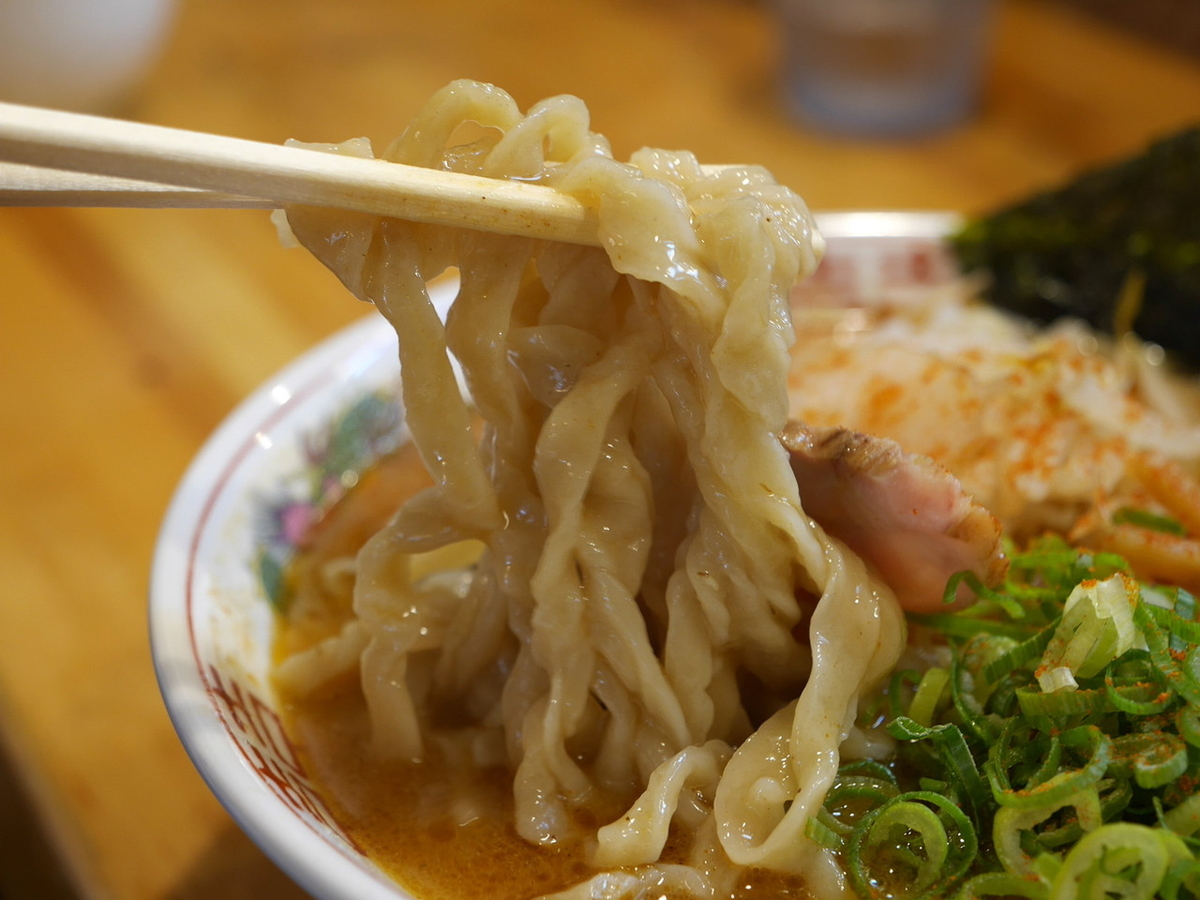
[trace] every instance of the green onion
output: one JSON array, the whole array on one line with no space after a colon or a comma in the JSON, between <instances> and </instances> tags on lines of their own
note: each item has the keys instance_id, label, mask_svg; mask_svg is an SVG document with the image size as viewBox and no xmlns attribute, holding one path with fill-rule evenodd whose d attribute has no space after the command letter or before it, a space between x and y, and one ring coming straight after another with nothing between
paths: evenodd
<instances>
[{"instance_id":1,"label":"green onion","mask_svg":"<svg viewBox=\"0 0 1200 900\"><path fill-rule=\"evenodd\" d=\"M1085 724L1060 735L1065 747L1090 747L1091 753L1086 763L1077 769L1063 769L1049 779L1017 789L1011 785L1003 755L1007 748L1007 742L998 742L993 749L1004 748L998 752L990 753L985 769L996 801L1002 806L1022 810L1035 810L1058 804L1063 800L1095 786L1107 769L1112 755L1112 740L1095 726Z\"/></svg>"},{"instance_id":2,"label":"green onion","mask_svg":"<svg viewBox=\"0 0 1200 900\"><path fill-rule=\"evenodd\" d=\"M1133 792L1130 779L1105 778L1095 786L1099 797L1099 815L1097 821L1110 822L1127 808L1133 797ZM1083 825L1077 817L1069 817L1061 825L1048 827L1038 831L1036 839L1038 844L1048 850L1054 850L1076 843L1085 831ZM1096 827L1094 821L1090 827Z\"/></svg>"},{"instance_id":3,"label":"green onion","mask_svg":"<svg viewBox=\"0 0 1200 900\"><path fill-rule=\"evenodd\" d=\"M907 617L912 623L928 627L948 637L967 638L983 632L1019 639L1024 637L1028 632L1027 626L992 619L978 618L955 614L911 614Z\"/></svg>"},{"instance_id":4,"label":"green onion","mask_svg":"<svg viewBox=\"0 0 1200 900\"><path fill-rule=\"evenodd\" d=\"M1122 507L1114 512L1111 518L1112 523L1116 525L1129 524L1155 531L1181 537L1185 537L1188 533L1186 527L1176 519L1151 512L1142 508Z\"/></svg>"},{"instance_id":5,"label":"green onion","mask_svg":"<svg viewBox=\"0 0 1200 900\"><path fill-rule=\"evenodd\" d=\"M1043 852L1034 857L1030 864L1031 874L1048 885L1054 878L1061 867L1062 859L1058 854ZM1044 844L1044 831L1039 835L1038 842ZM1095 824L1089 827L1094 828Z\"/></svg>"},{"instance_id":6,"label":"green onion","mask_svg":"<svg viewBox=\"0 0 1200 900\"><path fill-rule=\"evenodd\" d=\"M940 630L915 642L945 640L949 662L894 674L887 688L863 702L885 717L884 726L898 744L888 760L847 762L806 830L810 839L840 855L860 899L930 900L1019 897L1035 900L1197 900L1200 896L1200 629L1195 596L1176 586L1138 585L1123 560L1111 554L1084 554L1055 538L1035 541L1026 552L1013 552L1007 583L992 590L963 575L946 588L955 599L963 584L975 591L978 601L964 611L909 617L911 624Z\"/></svg>"},{"instance_id":7,"label":"green onion","mask_svg":"<svg viewBox=\"0 0 1200 900\"><path fill-rule=\"evenodd\" d=\"M1161 628L1150 611L1150 605L1142 603L1134 608L1134 620L1144 635L1151 659L1160 670L1171 688L1190 704L1200 705L1200 681L1194 672L1181 668L1170 650L1169 637ZM1196 663L1196 649L1192 650L1190 662L1193 667Z\"/></svg>"},{"instance_id":8,"label":"green onion","mask_svg":"<svg viewBox=\"0 0 1200 900\"><path fill-rule=\"evenodd\" d=\"M1141 637L1135 624L1134 608L1139 605L1139 585L1122 572L1103 580L1090 579L1080 582L1071 592L1064 603L1062 619L1044 653L1037 676L1043 690L1050 690L1048 683L1054 675L1064 669L1069 670L1072 681L1097 674L1116 658L1139 644Z\"/></svg>"},{"instance_id":9,"label":"green onion","mask_svg":"<svg viewBox=\"0 0 1200 900\"><path fill-rule=\"evenodd\" d=\"M1107 666L1104 675L1105 690L1112 705L1117 711L1136 716L1151 716L1164 712L1174 700L1173 692L1169 690L1165 680L1157 668L1151 664L1149 654L1144 651L1134 650Z\"/></svg>"},{"instance_id":10,"label":"green onion","mask_svg":"<svg viewBox=\"0 0 1200 900\"><path fill-rule=\"evenodd\" d=\"M828 796L836 803L842 805L850 804L856 801L865 801L880 803L897 795L899 790L894 781L875 778L868 776L840 776L830 789Z\"/></svg>"},{"instance_id":11,"label":"green onion","mask_svg":"<svg viewBox=\"0 0 1200 900\"><path fill-rule=\"evenodd\" d=\"M1001 808L994 817L992 837L993 848L1006 871L1026 875L1033 873L1033 858L1022 849L1022 833L1030 832L1064 808L1073 807L1080 826L1086 830L1093 830L1101 824L1101 809L1098 794L1094 787L1075 794L1069 795L1036 807L1020 808L1010 806Z\"/></svg>"},{"instance_id":12,"label":"green onion","mask_svg":"<svg viewBox=\"0 0 1200 900\"><path fill-rule=\"evenodd\" d=\"M1061 736L1054 734L1049 734L1049 747L1045 752L1041 762L1029 776L1028 781L1033 784L1041 784L1046 782L1058 772L1062 764L1063 746ZM1030 750L1037 750L1042 740L1036 740L1030 744ZM1031 758L1036 759L1036 755L1031 755Z\"/></svg>"},{"instance_id":13,"label":"green onion","mask_svg":"<svg viewBox=\"0 0 1200 900\"><path fill-rule=\"evenodd\" d=\"M1032 900L1046 900L1049 895L1048 885L1037 877L1019 875L1008 871L986 873L974 877L965 884L956 896L955 900L980 900L985 897L1023 897Z\"/></svg>"},{"instance_id":14,"label":"green onion","mask_svg":"<svg viewBox=\"0 0 1200 900\"><path fill-rule=\"evenodd\" d=\"M976 858L978 843L974 828L967 816L947 798L931 792L910 792L897 796L870 813L850 837L847 853L851 883L860 898L945 896L946 889L955 885L967 871Z\"/></svg>"},{"instance_id":15,"label":"green onion","mask_svg":"<svg viewBox=\"0 0 1200 900\"><path fill-rule=\"evenodd\" d=\"M921 673L913 669L905 669L894 672L890 680L887 695L888 705L890 716L894 718L906 714L904 699L907 685L917 685L921 678Z\"/></svg>"},{"instance_id":16,"label":"green onion","mask_svg":"<svg viewBox=\"0 0 1200 900\"><path fill-rule=\"evenodd\" d=\"M993 682L1041 657L1054 635L1060 619L1056 620L1009 651L985 666L983 672L984 676L989 682Z\"/></svg>"},{"instance_id":17,"label":"green onion","mask_svg":"<svg viewBox=\"0 0 1200 900\"><path fill-rule=\"evenodd\" d=\"M1059 691L1045 693L1039 687L1017 689L1017 697L1022 713L1030 717L1070 717L1088 714L1117 711L1118 707L1112 701L1107 691L1102 689Z\"/></svg>"},{"instance_id":18,"label":"green onion","mask_svg":"<svg viewBox=\"0 0 1200 900\"><path fill-rule=\"evenodd\" d=\"M1175 807L1165 812L1163 816L1163 822L1169 829L1179 835L1190 836L1200 831L1200 793L1195 793Z\"/></svg>"},{"instance_id":19,"label":"green onion","mask_svg":"<svg viewBox=\"0 0 1200 900\"><path fill-rule=\"evenodd\" d=\"M1170 648L1173 651L1185 650L1188 643L1193 645L1200 644L1200 623L1195 622L1197 606L1195 598L1190 592L1178 587L1174 592L1173 611L1178 618L1178 624L1171 627Z\"/></svg>"},{"instance_id":20,"label":"green onion","mask_svg":"<svg viewBox=\"0 0 1200 900\"><path fill-rule=\"evenodd\" d=\"M1195 619L1197 608L1196 599L1192 593L1179 586L1171 590L1174 597L1173 609L1176 613L1186 620L1190 621Z\"/></svg>"},{"instance_id":21,"label":"green onion","mask_svg":"<svg viewBox=\"0 0 1200 900\"><path fill-rule=\"evenodd\" d=\"M1170 649L1177 650L1183 650L1188 643L1195 644L1200 642L1200 623L1184 618L1175 610L1167 609L1151 604L1146 609L1158 625L1169 632L1171 637L1178 645Z\"/></svg>"},{"instance_id":22,"label":"green onion","mask_svg":"<svg viewBox=\"0 0 1200 900\"><path fill-rule=\"evenodd\" d=\"M1138 785L1144 788L1154 788L1163 786L1176 780L1186 771L1188 763L1187 745L1177 735L1159 732L1123 735L1112 739L1113 752L1110 772L1117 771L1133 775Z\"/></svg>"},{"instance_id":23,"label":"green onion","mask_svg":"<svg viewBox=\"0 0 1200 900\"><path fill-rule=\"evenodd\" d=\"M933 667L927 670L918 684L909 708L909 717L925 727L932 724L936 708L946 690L949 679L949 670L937 667Z\"/></svg>"},{"instance_id":24,"label":"green onion","mask_svg":"<svg viewBox=\"0 0 1200 900\"><path fill-rule=\"evenodd\" d=\"M1195 706L1182 707L1177 713L1175 720L1176 728L1185 741L1194 747L1200 748L1200 709Z\"/></svg>"},{"instance_id":25,"label":"green onion","mask_svg":"<svg viewBox=\"0 0 1200 900\"><path fill-rule=\"evenodd\" d=\"M1195 696L1200 695L1200 646L1195 646L1184 654L1183 662L1180 667L1182 678L1187 687L1185 691L1179 693L1189 698L1189 702L1196 703Z\"/></svg>"},{"instance_id":26,"label":"green onion","mask_svg":"<svg viewBox=\"0 0 1200 900\"><path fill-rule=\"evenodd\" d=\"M960 729L949 723L927 728L912 719L898 718L887 726L889 733L901 740L908 741L929 740L940 752L940 757L955 785L961 788L965 800L976 810L985 808L989 799L989 790L976 765L967 743Z\"/></svg>"},{"instance_id":27,"label":"green onion","mask_svg":"<svg viewBox=\"0 0 1200 900\"><path fill-rule=\"evenodd\" d=\"M889 782L895 786L896 778L894 771L885 764L875 760L865 758L845 763L839 770L839 776L866 776L880 781Z\"/></svg>"},{"instance_id":28,"label":"green onion","mask_svg":"<svg viewBox=\"0 0 1200 900\"><path fill-rule=\"evenodd\" d=\"M1025 610L1020 603L1004 594L988 588L974 571L965 570L954 574L949 579L943 594L943 604L950 605L957 601L960 586L965 583L976 596L997 606L1013 618L1022 618L1025 614ZM972 608L964 611L969 614L976 611Z\"/></svg>"},{"instance_id":29,"label":"green onion","mask_svg":"<svg viewBox=\"0 0 1200 900\"><path fill-rule=\"evenodd\" d=\"M843 842L840 824L824 809L820 809L817 814L808 818L805 824L805 833L808 838L824 848L837 851L842 848Z\"/></svg>"},{"instance_id":30,"label":"green onion","mask_svg":"<svg viewBox=\"0 0 1200 900\"><path fill-rule=\"evenodd\" d=\"M972 654L968 648L952 657L950 671L950 686L951 698L955 709L969 735L975 739L987 742L994 741L999 732L997 717L985 713L983 704L994 692L994 685L979 684L972 670L963 661L977 655L979 664L985 665L996 654L1006 652L1013 642L1004 638L978 636L966 646L979 648L977 654Z\"/></svg>"},{"instance_id":31,"label":"green onion","mask_svg":"<svg viewBox=\"0 0 1200 900\"><path fill-rule=\"evenodd\" d=\"M1169 870L1159 890L1159 895L1165 900L1183 900L1183 898L1193 898L1200 895L1200 861L1177 862ZM1179 894L1181 887L1188 892L1183 895Z\"/></svg>"},{"instance_id":32,"label":"green onion","mask_svg":"<svg viewBox=\"0 0 1200 900\"><path fill-rule=\"evenodd\" d=\"M1130 900L1147 900L1155 896L1167 873L1170 859L1166 846L1152 828L1135 823L1111 823L1084 836L1066 857L1051 886L1051 896L1057 900L1090 899L1117 896Z\"/></svg>"}]
</instances>

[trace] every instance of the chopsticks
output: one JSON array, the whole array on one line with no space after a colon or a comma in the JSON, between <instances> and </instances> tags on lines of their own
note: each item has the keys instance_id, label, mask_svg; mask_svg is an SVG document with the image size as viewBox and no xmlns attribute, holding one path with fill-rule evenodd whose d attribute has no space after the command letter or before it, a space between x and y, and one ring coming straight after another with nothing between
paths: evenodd
<instances>
[{"instance_id":1,"label":"chopsticks","mask_svg":"<svg viewBox=\"0 0 1200 900\"><path fill-rule=\"evenodd\" d=\"M0 168L0 204L37 206L245 206L270 208L295 203L372 213L413 221L592 245L599 243L595 210L547 186L486 178L89 115L0 103L0 162L11 163Z\"/></svg>"},{"instance_id":2,"label":"chopsticks","mask_svg":"<svg viewBox=\"0 0 1200 900\"><path fill-rule=\"evenodd\" d=\"M79 172L75 172L0 161L0 206L52 207L228 208L276 209L280 204L266 199L235 195L215 191Z\"/></svg>"}]
</instances>

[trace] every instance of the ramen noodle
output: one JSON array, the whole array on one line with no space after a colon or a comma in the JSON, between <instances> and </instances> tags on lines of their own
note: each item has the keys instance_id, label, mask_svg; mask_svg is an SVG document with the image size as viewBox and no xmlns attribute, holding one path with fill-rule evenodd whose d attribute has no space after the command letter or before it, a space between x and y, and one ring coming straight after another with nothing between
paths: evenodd
<instances>
[{"instance_id":1,"label":"ramen noodle","mask_svg":"<svg viewBox=\"0 0 1200 900\"><path fill-rule=\"evenodd\" d=\"M456 82L440 93L382 157L396 162L549 184L598 208L603 248L589 248L305 208L287 210L291 231L356 294L374 303L398 331L406 420L433 484L413 496L359 553L354 567L353 616L337 635L290 655L278 668L284 690L305 691L357 667L370 716L372 753L410 762L435 755L511 768L514 824L522 839L541 846L577 845L597 873L562 896L634 896L646 884L680 896L703 896L738 866L801 874L818 897L841 896L844 876L832 853L805 837L805 821L820 805L854 725L859 697L890 670L904 647L905 627L895 596L858 558L805 515L788 458L776 436L787 420L791 287L816 265L813 221L800 199L755 167L705 173L690 154L644 150L618 163L575 98L554 97L521 114L507 93L478 83ZM449 268L458 269L462 285L444 324L429 301L425 283ZM419 577L414 556L449 547L479 548L468 564ZM599 795L618 799L625 812L599 827L581 828L579 814ZM673 864L662 860L673 825L692 836ZM483 137L456 147L454 136L467 121L483 128ZM452 356L470 393L465 402ZM807 615L796 595L814 598Z\"/></svg>"}]
</instances>

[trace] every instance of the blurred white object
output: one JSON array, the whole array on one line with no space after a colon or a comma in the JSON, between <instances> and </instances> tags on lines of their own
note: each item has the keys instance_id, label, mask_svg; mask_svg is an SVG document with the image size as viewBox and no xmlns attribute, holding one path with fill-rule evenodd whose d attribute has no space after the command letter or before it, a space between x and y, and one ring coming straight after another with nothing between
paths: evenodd
<instances>
[{"instance_id":1,"label":"blurred white object","mask_svg":"<svg viewBox=\"0 0 1200 900\"><path fill-rule=\"evenodd\" d=\"M0 101L100 113L113 112L128 99L159 52L174 18L176 0L0 0Z\"/></svg>"},{"instance_id":2,"label":"blurred white object","mask_svg":"<svg viewBox=\"0 0 1200 900\"><path fill-rule=\"evenodd\" d=\"M956 123L971 112L977 100L994 0L774 0L783 34L782 84L787 106L798 118L822 129L861 135L888 136L923 133Z\"/></svg>"}]
</instances>

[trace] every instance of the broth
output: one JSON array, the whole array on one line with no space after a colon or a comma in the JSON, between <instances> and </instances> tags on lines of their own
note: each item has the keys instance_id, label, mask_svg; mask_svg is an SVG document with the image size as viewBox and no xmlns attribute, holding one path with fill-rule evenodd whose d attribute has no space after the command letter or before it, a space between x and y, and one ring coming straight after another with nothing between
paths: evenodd
<instances>
[{"instance_id":1,"label":"broth","mask_svg":"<svg viewBox=\"0 0 1200 900\"><path fill-rule=\"evenodd\" d=\"M522 839L514 829L510 771L500 767L483 770L435 756L419 764L382 760L370 753L370 728L365 701L355 677L343 677L308 696L289 699L284 707L285 724L323 798L341 827L383 869L420 900L477 900L481 883L488 885L488 900L526 900L579 883L594 873L580 847L538 847ZM276 641L277 658L312 645L336 632L350 614L348 586L322 574L331 562L354 552L406 498L429 481L412 446L406 445L362 474L354 488L315 526L306 550L295 559L290 575L295 585L307 581L306 590L293 593L310 598L310 604L281 616ZM728 900L771 898L808 900L800 880L764 870L747 870L727 895ZM620 816L628 798L599 798L580 817L583 832ZM682 857L677 840L667 845L664 862ZM654 900L688 900L666 891Z\"/></svg>"}]
</instances>

